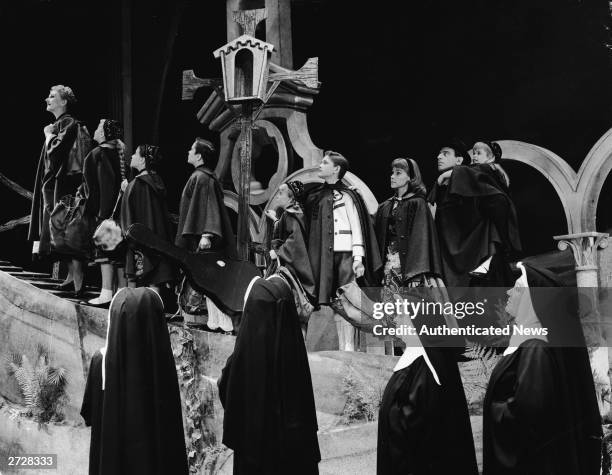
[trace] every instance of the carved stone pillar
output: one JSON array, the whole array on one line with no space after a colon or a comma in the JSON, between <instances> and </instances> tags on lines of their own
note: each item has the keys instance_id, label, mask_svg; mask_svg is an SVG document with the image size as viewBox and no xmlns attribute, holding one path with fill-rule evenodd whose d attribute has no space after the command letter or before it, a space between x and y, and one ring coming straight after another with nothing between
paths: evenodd
<instances>
[{"instance_id":1,"label":"carved stone pillar","mask_svg":"<svg viewBox=\"0 0 612 475\"><path fill-rule=\"evenodd\" d=\"M589 348L591 366L598 395L598 402L601 415L607 415L610 411L610 404L607 397L610 392L609 364L608 355L607 335L599 311L599 289L597 255L597 250L608 245L609 234L596 232L586 232L553 237L558 241L558 247L561 251L571 248L576 264L576 277L579 290L579 314L584 333L586 343Z\"/></svg>"}]
</instances>

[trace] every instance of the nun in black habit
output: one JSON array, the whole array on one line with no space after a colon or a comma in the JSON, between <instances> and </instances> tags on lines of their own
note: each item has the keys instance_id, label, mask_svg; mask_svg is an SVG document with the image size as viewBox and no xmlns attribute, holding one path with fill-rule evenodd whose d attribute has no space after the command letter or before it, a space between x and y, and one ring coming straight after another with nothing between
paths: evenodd
<instances>
[{"instance_id":1,"label":"nun in black habit","mask_svg":"<svg viewBox=\"0 0 612 475\"><path fill-rule=\"evenodd\" d=\"M396 323L398 328L411 328L416 334L402 336L406 346L384 391L379 412L377 459L377 475L437 475L448 474L477 475L478 471L468 408L457 363L457 350L449 346L458 344L455 339L435 338L418 334L424 326L416 320L416 328L409 317L398 317Z\"/></svg>"},{"instance_id":2,"label":"nun in black habit","mask_svg":"<svg viewBox=\"0 0 612 475\"><path fill-rule=\"evenodd\" d=\"M89 475L152 475L187 474L188 470L178 381L167 328L163 313L163 303L158 294L150 288L122 289L115 295L110 307L106 347L94 355L90 367L81 413L87 425L92 427L89 468Z\"/></svg>"},{"instance_id":3,"label":"nun in black habit","mask_svg":"<svg viewBox=\"0 0 612 475\"><path fill-rule=\"evenodd\" d=\"M275 274L266 279L257 278L252 281L246 292L244 310L233 354L229 358L218 382L220 398L224 408L223 443L234 451L234 475L302 475L318 474L318 464L320 456L317 434L317 422L311 377L306 350L291 289L284 279Z\"/></svg>"},{"instance_id":4,"label":"nun in black habit","mask_svg":"<svg viewBox=\"0 0 612 475\"><path fill-rule=\"evenodd\" d=\"M493 371L486 393L483 410L483 474L488 475L579 475L599 475L602 430L591 369L582 331L571 289L561 289L558 280L550 272L519 263L521 276L509 293L507 312L516 317L516 325L531 329L530 337L513 333L509 346Z\"/></svg>"}]
</instances>

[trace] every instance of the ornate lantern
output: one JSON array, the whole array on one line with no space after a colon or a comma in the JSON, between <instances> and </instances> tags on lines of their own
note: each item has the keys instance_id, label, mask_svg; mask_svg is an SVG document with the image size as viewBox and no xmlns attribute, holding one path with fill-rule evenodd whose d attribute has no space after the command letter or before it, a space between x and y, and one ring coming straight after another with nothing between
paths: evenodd
<instances>
[{"instance_id":1,"label":"ornate lantern","mask_svg":"<svg viewBox=\"0 0 612 475\"><path fill-rule=\"evenodd\" d=\"M266 97L268 80L268 61L274 46L250 35L245 34L218 49L214 53L215 58L221 58L223 81L226 101L241 103L259 101L264 102Z\"/></svg>"}]
</instances>

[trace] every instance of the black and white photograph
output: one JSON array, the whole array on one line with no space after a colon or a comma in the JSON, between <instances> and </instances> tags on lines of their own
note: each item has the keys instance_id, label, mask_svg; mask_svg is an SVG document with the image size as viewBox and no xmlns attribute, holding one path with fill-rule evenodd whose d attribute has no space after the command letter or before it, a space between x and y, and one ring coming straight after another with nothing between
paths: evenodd
<instances>
[{"instance_id":1,"label":"black and white photograph","mask_svg":"<svg viewBox=\"0 0 612 475\"><path fill-rule=\"evenodd\" d=\"M0 42L4 112L0 177L0 474L134 475L612 475L612 59L612 2L600 0L495 0L380 2L329 0L7 0L0 4Z\"/></svg>"}]
</instances>

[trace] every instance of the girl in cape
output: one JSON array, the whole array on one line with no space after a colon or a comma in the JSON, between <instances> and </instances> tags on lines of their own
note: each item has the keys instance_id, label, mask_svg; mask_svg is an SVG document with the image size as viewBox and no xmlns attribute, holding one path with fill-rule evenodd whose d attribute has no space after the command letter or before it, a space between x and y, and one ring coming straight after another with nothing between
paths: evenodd
<instances>
[{"instance_id":1,"label":"girl in cape","mask_svg":"<svg viewBox=\"0 0 612 475\"><path fill-rule=\"evenodd\" d=\"M121 289L112 300L109 311L106 346L95 354L91 361L81 413L87 425L92 427L89 466L89 475L188 475L188 470L178 380L167 325L165 321L161 296L149 288Z\"/></svg>"},{"instance_id":2,"label":"girl in cape","mask_svg":"<svg viewBox=\"0 0 612 475\"><path fill-rule=\"evenodd\" d=\"M483 411L483 474L488 475L517 475L521 474L554 475L596 475L600 473L601 440L602 430L593 379L582 329L578 318L576 303L571 289L561 288L558 279L550 272L519 263L521 275L509 293L506 311L516 318L515 325L523 332L513 331L509 345L492 373L485 397Z\"/></svg>"},{"instance_id":3,"label":"girl in cape","mask_svg":"<svg viewBox=\"0 0 612 475\"><path fill-rule=\"evenodd\" d=\"M304 187L301 181L292 181L281 185L275 198L275 203L282 211L279 218L274 210L268 211L268 216L274 221L271 244L270 257L272 261L268 269L268 276L274 272L277 260L290 271L301 284L310 299L314 300L314 280L306 243L306 225L303 211L300 203L304 195Z\"/></svg>"},{"instance_id":4,"label":"girl in cape","mask_svg":"<svg viewBox=\"0 0 612 475\"><path fill-rule=\"evenodd\" d=\"M166 188L160 175L156 172L156 168L162 158L158 147L151 145L144 144L138 146L135 152L132 156L130 166L135 169L137 174L131 182L123 181L122 186L124 193L121 205L120 223L124 233L132 223L140 223L150 228L152 232L169 242L174 242L174 237L166 202ZM164 259L132 246L127 252L125 270L130 286L150 286L159 291L160 284L174 280L175 276L174 268Z\"/></svg>"},{"instance_id":5,"label":"girl in cape","mask_svg":"<svg viewBox=\"0 0 612 475\"><path fill-rule=\"evenodd\" d=\"M417 163L413 159L398 158L391 163L391 185L394 195L379 205L375 221L375 230L381 256L385 256L383 285L394 288L423 286L428 287L443 287L443 274L437 235L434 222L426 201L426 189Z\"/></svg>"}]
</instances>

